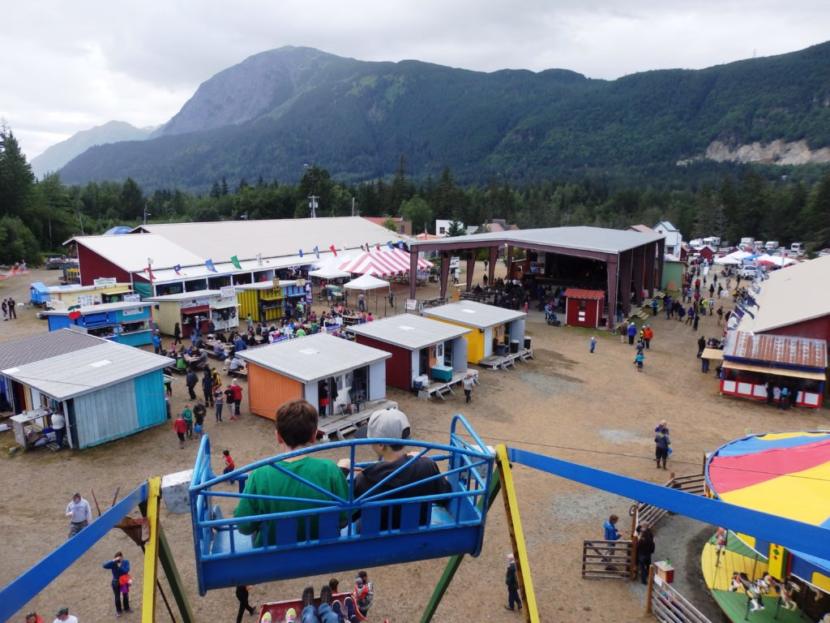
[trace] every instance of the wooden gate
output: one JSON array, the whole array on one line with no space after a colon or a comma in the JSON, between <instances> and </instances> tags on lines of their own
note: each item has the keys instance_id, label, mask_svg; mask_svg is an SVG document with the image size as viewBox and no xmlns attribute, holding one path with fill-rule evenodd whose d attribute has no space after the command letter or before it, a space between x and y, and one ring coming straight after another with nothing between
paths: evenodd
<instances>
[{"instance_id":1,"label":"wooden gate","mask_svg":"<svg viewBox=\"0 0 830 623\"><path fill-rule=\"evenodd\" d=\"M626 540L607 541L603 540L584 540L583 544L582 567L582 578L603 578L630 579L635 564L632 541Z\"/></svg>"}]
</instances>

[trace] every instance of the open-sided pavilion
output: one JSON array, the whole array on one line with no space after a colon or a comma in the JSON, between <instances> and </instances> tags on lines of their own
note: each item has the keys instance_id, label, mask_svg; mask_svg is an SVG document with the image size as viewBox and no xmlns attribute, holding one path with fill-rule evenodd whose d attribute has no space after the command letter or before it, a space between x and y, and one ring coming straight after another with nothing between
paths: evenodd
<instances>
[{"instance_id":1,"label":"open-sided pavilion","mask_svg":"<svg viewBox=\"0 0 830 623\"><path fill-rule=\"evenodd\" d=\"M440 276L440 297L446 297L449 274L449 256L462 254L467 259L466 286L468 290L472 288L477 252L483 248L489 251L489 283L493 283L495 264L502 250L511 271L515 249L524 250L528 257L532 254L537 257L536 265L545 272L557 270L560 277L564 271L571 272L569 285L588 286L597 284L578 284L580 275L604 268L605 276L604 285L608 306L607 323L609 328L613 328L618 299L625 314L629 314L632 298L636 304L642 303L645 291L650 297L661 282L665 240L663 234L582 226L494 232L431 240L418 240L411 242L410 298L416 298L415 294L418 252L438 252L442 258Z\"/></svg>"}]
</instances>

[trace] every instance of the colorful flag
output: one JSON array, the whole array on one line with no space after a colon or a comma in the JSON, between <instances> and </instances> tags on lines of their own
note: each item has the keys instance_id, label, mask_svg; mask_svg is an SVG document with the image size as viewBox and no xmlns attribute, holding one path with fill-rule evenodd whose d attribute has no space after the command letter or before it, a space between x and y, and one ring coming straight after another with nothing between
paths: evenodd
<instances>
[{"instance_id":1,"label":"colorful flag","mask_svg":"<svg viewBox=\"0 0 830 623\"><path fill-rule=\"evenodd\" d=\"M298 253L299 257L302 258L304 254L302 249L300 249Z\"/></svg>"},{"instance_id":2,"label":"colorful flag","mask_svg":"<svg viewBox=\"0 0 830 623\"><path fill-rule=\"evenodd\" d=\"M397 243L397 247L401 250L406 251L408 250L406 244L403 240L402 240Z\"/></svg>"},{"instance_id":3,"label":"colorful flag","mask_svg":"<svg viewBox=\"0 0 830 623\"><path fill-rule=\"evenodd\" d=\"M378 243L376 243L376 250L379 251L380 251L380 244Z\"/></svg>"},{"instance_id":4,"label":"colorful flag","mask_svg":"<svg viewBox=\"0 0 830 623\"><path fill-rule=\"evenodd\" d=\"M314 252L317 259L321 258L320 257L319 249L318 246L315 246L314 248Z\"/></svg>"},{"instance_id":5,"label":"colorful flag","mask_svg":"<svg viewBox=\"0 0 830 623\"><path fill-rule=\"evenodd\" d=\"M242 266L237 256L235 255L231 256L230 260L232 264L236 269L241 270Z\"/></svg>"},{"instance_id":6,"label":"colorful flag","mask_svg":"<svg viewBox=\"0 0 830 623\"><path fill-rule=\"evenodd\" d=\"M393 250L393 245L391 241L387 241L387 243L386 244L389 250Z\"/></svg>"},{"instance_id":7,"label":"colorful flag","mask_svg":"<svg viewBox=\"0 0 830 623\"><path fill-rule=\"evenodd\" d=\"M178 264L173 267L174 272L178 275L180 275L181 271L182 268L180 264Z\"/></svg>"},{"instance_id":8,"label":"colorful flag","mask_svg":"<svg viewBox=\"0 0 830 623\"><path fill-rule=\"evenodd\" d=\"M208 270L212 272L218 272L212 260L213 259L208 259L205 261L205 265Z\"/></svg>"},{"instance_id":9,"label":"colorful flag","mask_svg":"<svg viewBox=\"0 0 830 623\"><path fill-rule=\"evenodd\" d=\"M329 246L329 250L332 252L335 257L337 257L337 252L336 248L334 244L333 244Z\"/></svg>"}]
</instances>

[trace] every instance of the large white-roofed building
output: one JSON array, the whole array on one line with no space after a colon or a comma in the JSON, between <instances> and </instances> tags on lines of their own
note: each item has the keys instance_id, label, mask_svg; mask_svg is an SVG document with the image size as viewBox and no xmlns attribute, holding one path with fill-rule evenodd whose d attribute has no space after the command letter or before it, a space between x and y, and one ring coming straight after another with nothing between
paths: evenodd
<instances>
[{"instance_id":1,"label":"large white-roofed building","mask_svg":"<svg viewBox=\"0 0 830 623\"><path fill-rule=\"evenodd\" d=\"M330 217L309 219L250 220L142 225L129 234L75 237L70 241L77 246L82 284L91 284L95 278L117 278L119 282L130 282L141 296L159 295L182 291L216 289L226 286L272 280L288 269L306 267L334 256L333 247L338 254L345 250L397 242L408 238L361 217Z\"/></svg>"}]
</instances>

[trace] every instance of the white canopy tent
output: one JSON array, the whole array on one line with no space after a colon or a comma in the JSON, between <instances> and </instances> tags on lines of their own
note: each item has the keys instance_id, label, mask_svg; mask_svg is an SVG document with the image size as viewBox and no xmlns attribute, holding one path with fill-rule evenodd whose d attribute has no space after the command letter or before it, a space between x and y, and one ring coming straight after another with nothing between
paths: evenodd
<instances>
[{"instance_id":1,"label":"white canopy tent","mask_svg":"<svg viewBox=\"0 0 830 623\"><path fill-rule=\"evenodd\" d=\"M348 282L344 286L346 289L363 291L373 290L381 288L390 288L390 283L384 280L380 279L368 274L365 274Z\"/></svg>"},{"instance_id":2,"label":"white canopy tent","mask_svg":"<svg viewBox=\"0 0 830 623\"><path fill-rule=\"evenodd\" d=\"M722 257L714 259L715 264L722 265L740 265L746 258L750 258L754 254L739 250Z\"/></svg>"},{"instance_id":3,"label":"white canopy tent","mask_svg":"<svg viewBox=\"0 0 830 623\"><path fill-rule=\"evenodd\" d=\"M309 272L309 276L311 277L329 280L351 277L350 273L340 270L335 264L328 264Z\"/></svg>"},{"instance_id":4,"label":"white canopy tent","mask_svg":"<svg viewBox=\"0 0 830 623\"><path fill-rule=\"evenodd\" d=\"M355 290L365 292L372 290L378 290L384 288L391 290L391 284L384 280L377 278L367 273L346 283L343 287L350 290ZM377 292L375 296L376 313L379 307ZM384 309L386 312L386 297L384 297Z\"/></svg>"}]
</instances>

